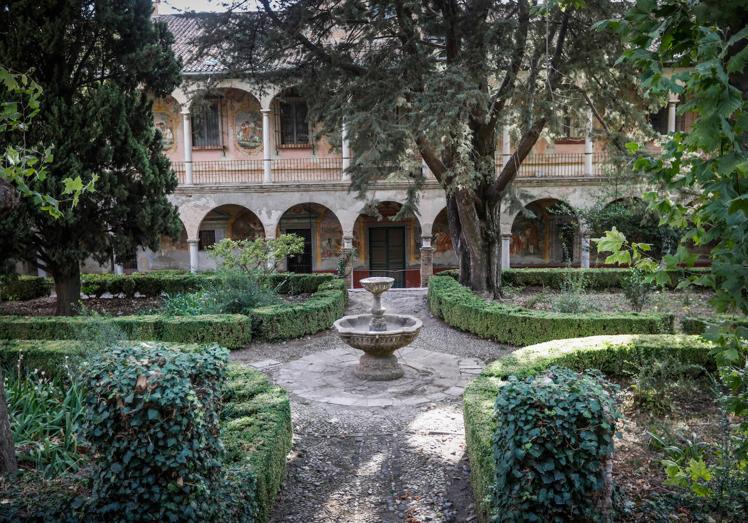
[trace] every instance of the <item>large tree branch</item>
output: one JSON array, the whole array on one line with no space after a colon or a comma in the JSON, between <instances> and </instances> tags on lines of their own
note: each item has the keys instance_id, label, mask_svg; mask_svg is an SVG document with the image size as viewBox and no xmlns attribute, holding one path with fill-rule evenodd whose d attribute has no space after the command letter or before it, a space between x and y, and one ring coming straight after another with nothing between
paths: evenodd
<instances>
[{"instance_id":1,"label":"large tree branch","mask_svg":"<svg viewBox=\"0 0 748 523\"><path fill-rule=\"evenodd\" d=\"M342 61L326 52L323 48L315 44L301 32L297 29L293 29L293 37L305 48L320 60L329 65L340 69L357 76L363 76L367 71L367 69L349 60ZM283 22L272 8L270 4L269 0L260 0L264 10L275 26L279 29L283 31L287 30Z\"/></svg>"}]
</instances>

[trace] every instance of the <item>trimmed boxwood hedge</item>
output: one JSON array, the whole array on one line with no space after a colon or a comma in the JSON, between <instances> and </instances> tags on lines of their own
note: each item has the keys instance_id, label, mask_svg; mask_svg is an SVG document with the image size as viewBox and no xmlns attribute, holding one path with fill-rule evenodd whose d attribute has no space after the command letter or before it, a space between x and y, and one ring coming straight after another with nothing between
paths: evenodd
<instances>
[{"instance_id":1,"label":"trimmed boxwood hedge","mask_svg":"<svg viewBox=\"0 0 748 523\"><path fill-rule=\"evenodd\" d=\"M52 288L52 283L49 279L44 277L23 276L17 277L3 277L0 287L0 300L7 301L24 301L49 296Z\"/></svg>"},{"instance_id":2,"label":"trimmed boxwood hedge","mask_svg":"<svg viewBox=\"0 0 748 523\"><path fill-rule=\"evenodd\" d=\"M246 315L220 315L177 316L155 315L140 315L113 317L107 316L50 316L0 316L0 339L38 339L53 340L80 339L97 334L97 327L120 329L129 340L149 340L182 343L217 343L231 349L241 348L249 344L252 338L252 319Z\"/></svg>"},{"instance_id":3,"label":"trimmed boxwood hedge","mask_svg":"<svg viewBox=\"0 0 748 523\"><path fill-rule=\"evenodd\" d=\"M223 404L220 418L221 436L225 451L223 460L225 473L228 483L225 487L227 496L240 492L242 500L253 500L252 512L258 522L267 521L274 500L285 477L287 455L291 448L292 440L292 428L289 399L284 389L271 385L265 375L258 371L236 364L228 366L222 400ZM50 376L65 376L63 367L66 357L73 362L79 361L91 349L85 342L74 340L2 340L0 344L0 364L5 368L15 368L22 353L23 367L30 369L36 368L44 371ZM159 344L185 351L198 351L203 347L196 344L168 344ZM231 514L226 514L227 521L232 519Z\"/></svg>"},{"instance_id":4,"label":"trimmed boxwood hedge","mask_svg":"<svg viewBox=\"0 0 748 523\"><path fill-rule=\"evenodd\" d=\"M553 366L567 367L577 371L593 368L599 369L608 376L622 376L634 371L643 364L666 356L674 356L685 363L700 365L708 369L715 369L710 343L698 336L670 335L616 335L556 340L525 347L489 365L465 390L463 410L466 432L467 451L470 461L470 478L479 509L479 516L482 521L488 521L489 506L488 498L495 475L495 462L492 450L492 439L496 431L496 421L493 414L494 404L500 388L510 374L520 377L536 375Z\"/></svg>"},{"instance_id":5,"label":"trimmed boxwood hedge","mask_svg":"<svg viewBox=\"0 0 748 523\"><path fill-rule=\"evenodd\" d=\"M502 270L502 284L517 287L543 287L553 289L561 289L564 282L571 278L577 277L580 273L584 274L589 290L621 289L623 279L631 273L629 268L612 268L591 268L587 269L575 268L522 268ZM457 279L459 275L458 270L448 270L437 273L441 276L448 276ZM675 271L671 277L673 287L682 277L681 271ZM689 274L708 271L708 268L694 268L686 270Z\"/></svg>"},{"instance_id":6,"label":"trimmed boxwood hedge","mask_svg":"<svg viewBox=\"0 0 748 523\"><path fill-rule=\"evenodd\" d=\"M230 476L236 477L236 489L255 488L255 509L256 519L261 522L269 519L271 507L285 477L286 469L286 456L291 449L292 439L292 426L289 400L285 389L271 385L263 373L238 365L230 365L227 374L227 384L224 391L221 419L221 437L225 448L224 463Z\"/></svg>"},{"instance_id":7,"label":"trimmed boxwood hedge","mask_svg":"<svg viewBox=\"0 0 748 523\"><path fill-rule=\"evenodd\" d=\"M726 327L732 329L739 327L748 328L748 317L726 316L719 316L711 318L686 317L681 320L681 326L684 333L689 334L703 334L711 326L715 326Z\"/></svg>"},{"instance_id":8,"label":"trimmed boxwood hedge","mask_svg":"<svg viewBox=\"0 0 748 523\"><path fill-rule=\"evenodd\" d=\"M502 343L518 346L564 338L605 334L644 334L673 333L673 315L659 314L619 313L611 314L595 313L571 314L536 311L487 301L461 285L451 277L436 276L429 278L428 291L428 302L431 312L451 326Z\"/></svg>"},{"instance_id":9,"label":"trimmed boxwood hedge","mask_svg":"<svg viewBox=\"0 0 748 523\"><path fill-rule=\"evenodd\" d=\"M196 291L218 277L213 273L203 273L175 272L169 271L157 272L135 273L127 275L103 274L85 274L81 276L81 290L84 294L99 297L106 293L110 293L114 295L121 294L131 297L137 293L151 297L159 296L163 293L172 295L180 293ZM274 288L281 294L298 294L315 292L321 284L333 280L335 275L327 273L313 273L309 274L291 273L276 273L265 278L268 285Z\"/></svg>"},{"instance_id":10,"label":"trimmed boxwood hedge","mask_svg":"<svg viewBox=\"0 0 748 523\"><path fill-rule=\"evenodd\" d=\"M255 309L251 312L256 337L267 340L274 340L295 338L325 330L330 328L335 320L341 317L345 309L347 298L347 293L344 280L336 279L320 285L318 290L306 301L297 305L282 304L263 307Z\"/></svg>"}]
</instances>

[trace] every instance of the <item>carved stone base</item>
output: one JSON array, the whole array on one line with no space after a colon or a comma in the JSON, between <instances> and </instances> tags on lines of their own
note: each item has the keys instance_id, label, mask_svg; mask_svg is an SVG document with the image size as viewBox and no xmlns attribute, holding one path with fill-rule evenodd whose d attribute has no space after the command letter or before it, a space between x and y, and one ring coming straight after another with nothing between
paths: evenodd
<instances>
[{"instance_id":1,"label":"carved stone base","mask_svg":"<svg viewBox=\"0 0 748 523\"><path fill-rule=\"evenodd\" d=\"M365 354L360 357L358 365L354 369L354 374L360 379L372 381L388 381L401 378L404 374L404 370L397 360L397 357L392 354L385 356L376 357L369 354Z\"/></svg>"}]
</instances>

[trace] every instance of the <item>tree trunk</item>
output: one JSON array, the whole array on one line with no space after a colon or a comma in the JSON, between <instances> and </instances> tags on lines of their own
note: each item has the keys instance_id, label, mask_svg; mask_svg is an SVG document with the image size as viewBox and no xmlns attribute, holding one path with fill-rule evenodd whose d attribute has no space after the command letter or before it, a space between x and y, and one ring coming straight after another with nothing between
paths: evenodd
<instances>
[{"instance_id":1,"label":"tree trunk","mask_svg":"<svg viewBox=\"0 0 748 523\"><path fill-rule=\"evenodd\" d=\"M17 464L14 443L10 425L9 414L6 398L4 384L4 375L0 367L0 476L14 476L17 471Z\"/></svg>"},{"instance_id":2,"label":"tree trunk","mask_svg":"<svg viewBox=\"0 0 748 523\"><path fill-rule=\"evenodd\" d=\"M72 315L75 311L75 307L80 300L81 285L80 278L80 268L77 262L63 270L53 269L52 274L54 279L57 296L56 309L56 314L65 316Z\"/></svg>"}]
</instances>

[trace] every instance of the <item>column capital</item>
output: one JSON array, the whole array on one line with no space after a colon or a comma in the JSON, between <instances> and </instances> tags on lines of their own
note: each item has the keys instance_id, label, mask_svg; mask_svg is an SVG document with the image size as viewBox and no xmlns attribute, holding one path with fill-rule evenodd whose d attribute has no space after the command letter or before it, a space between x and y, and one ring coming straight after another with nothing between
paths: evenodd
<instances>
[{"instance_id":1,"label":"column capital","mask_svg":"<svg viewBox=\"0 0 748 523\"><path fill-rule=\"evenodd\" d=\"M432 235L424 235L421 237L422 243L421 249L426 249L424 248L431 249L432 247L431 243L432 241Z\"/></svg>"},{"instance_id":2,"label":"column capital","mask_svg":"<svg viewBox=\"0 0 748 523\"><path fill-rule=\"evenodd\" d=\"M512 233L511 233L503 232L505 233L501 233L501 238L504 239L511 239L512 235Z\"/></svg>"},{"instance_id":3,"label":"column capital","mask_svg":"<svg viewBox=\"0 0 748 523\"><path fill-rule=\"evenodd\" d=\"M199 243L199 239L188 239L187 242L189 244L197 244Z\"/></svg>"},{"instance_id":4,"label":"column capital","mask_svg":"<svg viewBox=\"0 0 748 523\"><path fill-rule=\"evenodd\" d=\"M186 117L190 115L191 113L189 108L184 108L179 112L184 116L182 117Z\"/></svg>"},{"instance_id":5,"label":"column capital","mask_svg":"<svg viewBox=\"0 0 748 523\"><path fill-rule=\"evenodd\" d=\"M262 114L267 114L271 112L271 109L269 108L261 108L260 110Z\"/></svg>"}]
</instances>

